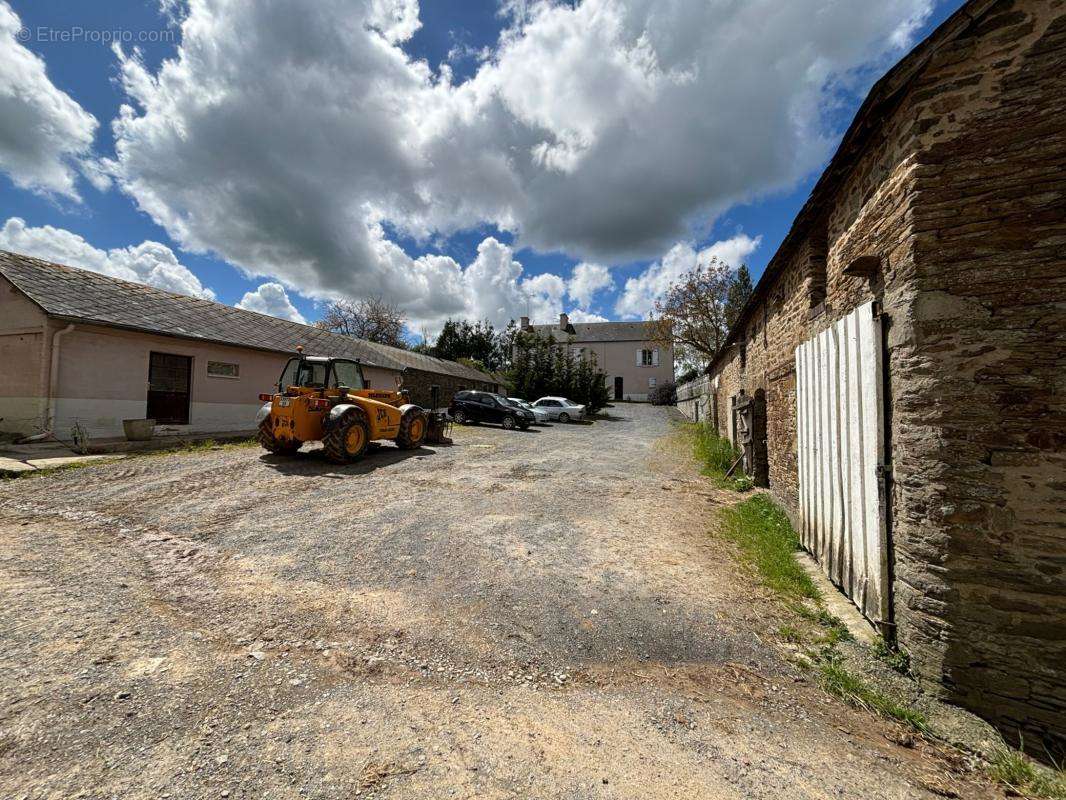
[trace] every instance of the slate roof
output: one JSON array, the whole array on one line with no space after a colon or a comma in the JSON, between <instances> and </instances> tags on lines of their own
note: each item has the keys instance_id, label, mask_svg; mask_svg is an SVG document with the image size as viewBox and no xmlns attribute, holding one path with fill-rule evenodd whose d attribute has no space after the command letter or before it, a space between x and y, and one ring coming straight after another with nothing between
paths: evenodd
<instances>
[{"instance_id":1,"label":"slate roof","mask_svg":"<svg viewBox=\"0 0 1066 800\"><path fill-rule=\"evenodd\" d=\"M401 371L410 367L472 380L495 382L492 377L454 362L429 357L207 300L174 293L6 251L0 250L0 273L51 317L65 321L87 323L289 354L293 353L296 345L302 344L308 354L359 359L363 364Z\"/></svg>"},{"instance_id":2,"label":"slate roof","mask_svg":"<svg viewBox=\"0 0 1066 800\"><path fill-rule=\"evenodd\" d=\"M556 324L548 325L533 325L529 327L540 334L550 333L558 341L567 341L571 336L575 343L626 341L652 341L657 338L653 323L642 321L630 322L571 323L565 331Z\"/></svg>"}]
</instances>

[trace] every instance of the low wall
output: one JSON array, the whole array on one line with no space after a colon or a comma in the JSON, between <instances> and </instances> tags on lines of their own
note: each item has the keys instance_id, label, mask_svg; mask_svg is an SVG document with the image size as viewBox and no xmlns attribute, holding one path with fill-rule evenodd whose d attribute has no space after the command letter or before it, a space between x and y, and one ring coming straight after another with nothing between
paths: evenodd
<instances>
[{"instance_id":1,"label":"low wall","mask_svg":"<svg viewBox=\"0 0 1066 800\"><path fill-rule=\"evenodd\" d=\"M689 419L694 422L706 421L709 417L712 390L710 376L704 376L677 386L677 408Z\"/></svg>"}]
</instances>

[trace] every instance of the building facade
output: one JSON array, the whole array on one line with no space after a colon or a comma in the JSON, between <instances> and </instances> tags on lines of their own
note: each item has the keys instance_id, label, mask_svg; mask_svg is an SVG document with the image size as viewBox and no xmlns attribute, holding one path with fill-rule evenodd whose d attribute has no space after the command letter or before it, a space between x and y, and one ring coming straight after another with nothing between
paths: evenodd
<instances>
[{"instance_id":1,"label":"building facade","mask_svg":"<svg viewBox=\"0 0 1066 800\"><path fill-rule=\"evenodd\" d=\"M1055 0L971 0L875 85L700 386L682 387L683 407L749 448L748 470L788 508L807 548L859 607L910 654L916 674L947 698L982 715L1033 755L1063 757L1066 741L1066 6Z\"/></svg>"},{"instance_id":2,"label":"building facade","mask_svg":"<svg viewBox=\"0 0 1066 800\"><path fill-rule=\"evenodd\" d=\"M495 378L459 364L328 332L308 326L14 254L0 251L0 359L5 377L0 383L0 432L27 435L49 430L66 442L76 426L90 438L122 437L124 419L157 418L157 433L230 433L253 429L259 393L273 391L287 360L301 344L308 353L361 360L367 381L373 387L394 388L398 382L410 391L412 402L429 407L435 394L445 406L454 392L467 387L495 391Z\"/></svg>"},{"instance_id":3,"label":"building facade","mask_svg":"<svg viewBox=\"0 0 1066 800\"><path fill-rule=\"evenodd\" d=\"M648 400L648 394L657 387L674 381L673 344L657 340L654 326L647 322L570 323L567 313L562 313L556 325L530 325L528 317L521 317L521 328L549 336L569 348L575 357L594 358L597 366L605 372L609 397L613 400L642 402Z\"/></svg>"}]
</instances>

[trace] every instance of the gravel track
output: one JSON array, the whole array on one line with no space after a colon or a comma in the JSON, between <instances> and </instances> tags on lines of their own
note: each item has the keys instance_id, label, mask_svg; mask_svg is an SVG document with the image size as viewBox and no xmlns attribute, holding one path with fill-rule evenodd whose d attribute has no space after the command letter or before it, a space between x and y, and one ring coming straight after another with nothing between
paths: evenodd
<instances>
[{"instance_id":1,"label":"gravel track","mask_svg":"<svg viewBox=\"0 0 1066 800\"><path fill-rule=\"evenodd\" d=\"M437 798L927 798L951 787L965 797L996 796L955 771L949 757L931 745L898 746L890 725L829 699L786 661L773 641L769 601L740 574L726 549L709 531L717 507L733 498L708 486L669 442L671 410L619 404L608 421L510 432L487 426L456 429L455 445L403 452L386 445L351 467L332 466L314 451L283 459L246 447L132 459L0 484L0 798Z\"/></svg>"}]
</instances>

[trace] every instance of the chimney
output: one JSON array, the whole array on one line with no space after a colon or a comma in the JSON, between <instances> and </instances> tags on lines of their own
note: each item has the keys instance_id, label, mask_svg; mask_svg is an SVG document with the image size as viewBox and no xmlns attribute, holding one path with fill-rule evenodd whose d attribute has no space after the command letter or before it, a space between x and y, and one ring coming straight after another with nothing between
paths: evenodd
<instances>
[{"instance_id":1,"label":"chimney","mask_svg":"<svg viewBox=\"0 0 1066 800\"><path fill-rule=\"evenodd\" d=\"M520 316L520 329L525 330L530 327L530 321L528 316Z\"/></svg>"},{"instance_id":2,"label":"chimney","mask_svg":"<svg viewBox=\"0 0 1066 800\"><path fill-rule=\"evenodd\" d=\"M568 315L565 313L560 313L559 318L559 327L564 330L568 328L569 322Z\"/></svg>"}]
</instances>

